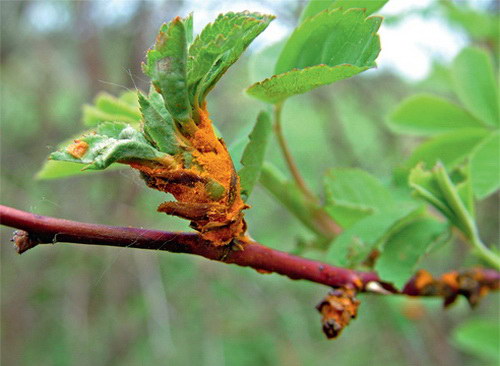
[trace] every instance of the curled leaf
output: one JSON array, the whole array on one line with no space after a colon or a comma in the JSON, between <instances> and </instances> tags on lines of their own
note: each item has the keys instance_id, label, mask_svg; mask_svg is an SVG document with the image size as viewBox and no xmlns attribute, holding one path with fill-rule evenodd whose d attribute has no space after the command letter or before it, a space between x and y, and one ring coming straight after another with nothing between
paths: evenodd
<instances>
[{"instance_id":1,"label":"curled leaf","mask_svg":"<svg viewBox=\"0 0 500 366\"><path fill-rule=\"evenodd\" d=\"M203 30L194 40L189 48L188 69L188 81L191 98L194 104L202 102L208 92L233 63L236 62L246 48L269 24L273 20L274 16L245 11L236 13L231 12L219 15L214 22L206 26Z\"/></svg>"},{"instance_id":2,"label":"curled leaf","mask_svg":"<svg viewBox=\"0 0 500 366\"><path fill-rule=\"evenodd\" d=\"M158 34L154 48L148 51L146 62L143 67L146 74L150 77L152 82L155 87L163 96L166 107L175 120L184 123L191 121L191 108L188 96L187 79L187 38L186 33L185 20L179 17L175 17L171 22L163 25Z\"/></svg>"}]
</instances>

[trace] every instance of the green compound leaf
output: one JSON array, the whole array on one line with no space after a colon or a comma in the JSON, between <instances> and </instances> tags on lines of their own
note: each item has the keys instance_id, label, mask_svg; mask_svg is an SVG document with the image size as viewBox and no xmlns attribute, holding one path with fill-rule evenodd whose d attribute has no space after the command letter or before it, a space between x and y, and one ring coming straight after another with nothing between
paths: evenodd
<instances>
[{"instance_id":1,"label":"green compound leaf","mask_svg":"<svg viewBox=\"0 0 500 366\"><path fill-rule=\"evenodd\" d=\"M403 101L390 116L389 126L393 131L404 134L410 134L420 136L431 136L443 133L454 131L461 128L479 128L484 127L484 124L473 116L467 111L459 106L443 98L427 94L417 94Z\"/></svg>"},{"instance_id":2,"label":"green compound leaf","mask_svg":"<svg viewBox=\"0 0 500 366\"><path fill-rule=\"evenodd\" d=\"M138 127L141 116L137 102L137 93L132 91L124 93L118 98L103 92L99 93L96 97L93 105L83 105L83 123L87 126L93 127L98 125L99 123L107 121L120 121Z\"/></svg>"},{"instance_id":3,"label":"green compound leaf","mask_svg":"<svg viewBox=\"0 0 500 366\"><path fill-rule=\"evenodd\" d=\"M440 160L448 169L452 169L464 161L484 139L491 133L485 129L479 129L463 128L456 131L437 136L421 144L413 153L404 165L405 170L407 171L422 161L428 167L433 166Z\"/></svg>"},{"instance_id":4,"label":"green compound leaf","mask_svg":"<svg viewBox=\"0 0 500 366\"><path fill-rule=\"evenodd\" d=\"M420 260L432 245L441 238L445 237L449 235L449 227L448 225L429 218L421 218L409 224L391 236L384 245L382 253L376 262L375 269L379 275L387 281L393 283L399 290L415 272Z\"/></svg>"},{"instance_id":5,"label":"green compound leaf","mask_svg":"<svg viewBox=\"0 0 500 366\"><path fill-rule=\"evenodd\" d=\"M153 84L156 88L163 96L166 107L175 120L181 123L186 122L191 120L191 105L188 97L187 78L187 39L185 21L178 16L174 20L162 26L153 49L149 50L147 54L146 62L143 66L144 72L150 77Z\"/></svg>"},{"instance_id":6,"label":"green compound leaf","mask_svg":"<svg viewBox=\"0 0 500 366\"><path fill-rule=\"evenodd\" d=\"M478 118L487 123L494 126L498 126L500 122L498 103L499 99L497 78L494 71L492 59L486 51L476 48L466 48L455 59L452 66L452 75L456 92L462 102L467 109Z\"/></svg>"},{"instance_id":7,"label":"green compound leaf","mask_svg":"<svg viewBox=\"0 0 500 366\"><path fill-rule=\"evenodd\" d=\"M348 64L360 67L375 67L375 60L380 51L380 41L376 33L383 19L379 17L366 18L364 11L357 9L351 9L344 12L341 8L320 13L301 24L291 35L283 49L276 65L276 73L281 73L289 71L295 68L302 68L322 64L332 66Z\"/></svg>"},{"instance_id":8,"label":"green compound leaf","mask_svg":"<svg viewBox=\"0 0 500 366\"><path fill-rule=\"evenodd\" d=\"M260 176L265 154L272 130L271 116L267 111L261 111L258 116L256 124L249 136L249 142L246 146L241 159L242 168L238 172L240 179L242 197L246 201L250 195L254 186L258 180Z\"/></svg>"},{"instance_id":9,"label":"green compound leaf","mask_svg":"<svg viewBox=\"0 0 500 366\"><path fill-rule=\"evenodd\" d=\"M368 69L370 67L360 67L349 65L341 65L332 67L324 65L318 65L298 70L293 70L282 74L276 75L254 84L247 89L247 93L252 96L265 102L274 104L282 101L294 95L301 94L321 86L325 85L348 78Z\"/></svg>"},{"instance_id":10,"label":"green compound leaf","mask_svg":"<svg viewBox=\"0 0 500 366\"><path fill-rule=\"evenodd\" d=\"M342 8L322 12L313 17L309 18L296 29L286 43L277 62L276 69L277 75L254 84L246 90L251 95L268 103L278 103L293 95L304 93L317 87L348 78L375 66L375 60L380 51L380 41L376 33L381 23L382 18L376 17L366 18L363 10L357 9L351 9L344 12Z\"/></svg>"},{"instance_id":11,"label":"green compound leaf","mask_svg":"<svg viewBox=\"0 0 500 366\"><path fill-rule=\"evenodd\" d=\"M188 70L188 82L191 99L194 103L201 103L206 95L225 72L241 55L248 46L269 24L275 16L246 12L235 13L231 12L219 15L214 22L206 26L189 47Z\"/></svg>"},{"instance_id":12,"label":"green compound leaf","mask_svg":"<svg viewBox=\"0 0 500 366\"><path fill-rule=\"evenodd\" d=\"M500 149L500 132L495 132L481 143L472 155L470 162L470 171L473 191L478 199L483 199L497 190L500 185L500 159L499 155Z\"/></svg>"},{"instance_id":13,"label":"green compound leaf","mask_svg":"<svg viewBox=\"0 0 500 366\"><path fill-rule=\"evenodd\" d=\"M119 161L124 161L136 159L151 160L162 160L166 155L153 148L145 139L142 134L128 125L126 128L122 129L116 138L103 135L96 134L84 136L78 140L87 145L83 153L78 156L69 153L68 149L55 152L50 155L50 159L70 162L88 164L84 169L97 170L101 170L106 168L113 163Z\"/></svg>"},{"instance_id":14,"label":"green compound leaf","mask_svg":"<svg viewBox=\"0 0 500 366\"><path fill-rule=\"evenodd\" d=\"M302 13L300 18L300 22L302 22L308 18L315 15L320 12L327 9L341 8L345 9L352 8L360 8L365 9L366 15L369 15L381 9L389 0L310 0L307 5L304 9Z\"/></svg>"},{"instance_id":15,"label":"green compound leaf","mask_svg":"<svg viewBox=\"0 0 500 366\"><path fill-rule=\"evenodd\" d=\"M457 327L453 331L452 339L454 344L459 348L466 352L481 358L486 361L490 361L492 365L500 363L500 354L498 351L498 346L500 343L500 326L499 322L492 319L484 318L473 318L462 323Z\"/></svg>"},{"instance_id":16,"label":"green compound leaf","mask_svg":"<svg viewBox=\"0 0 500 366\"><path fill-rule=\"evenodd\" d=\"M366 259L372 250L376 248L384 239L388 237L392 229L397 226L399 222L412 214L415 210L415 205L402 205L388 210L384 210L361 219L345 230L336 238L329 248L326 259L331 264L344 267L353 267L362 262Z\"/></svg>"},{"instance_id":17,"label":"green compound leaf","mask_svg":"<svg viewBox=\"0 0 500 366\"><path fill-rule=\"evenodd\" d=\"M324 177L324 182L326 197L326 202L325 209L341 226L345 228L350 226L360 219L374 213L389 208L395 204L395 202L389 191L374 177L368 173L360 169L350 168L339 168L330 170Z\"/></svg>"}]
</instances>

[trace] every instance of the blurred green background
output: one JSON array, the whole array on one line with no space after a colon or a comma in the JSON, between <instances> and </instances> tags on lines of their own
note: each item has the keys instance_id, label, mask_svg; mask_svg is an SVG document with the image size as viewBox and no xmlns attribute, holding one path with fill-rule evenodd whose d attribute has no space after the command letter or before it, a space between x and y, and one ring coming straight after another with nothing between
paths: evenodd
<instances>
[{"instance_id":1,"label":"blurred green background","mask_svg":"<svg viewBox=\"0 0 500 366\"><path fill-rule=\"evenodd\" d=\"M443 312L439 300L361 295L360 315L337 340L329 341L322 335L318 312L313 308L329 290L323 286L273 275L262 275L249 269L219 264L191 256L135 250L62 244L41 246L19 257L9 244L12 230L1 227L1 365L429 365L494 365L491 353L465 347L452 334L456 327L472 319L499 320L499 295L488 296L473 313L462 299L452 308ZM270 12L278 16L278 21L264 33L263 38L236 63L208 97L210 115L229 144L250 130L262 104L244 95L243 90L253 82L271 74L273 50L261 50L294 28L305 1L180 1L1 1L1 203L40 214L105 224L171 230L187 230L187 222L154 212L157 205L166 199L161 193L147 189L135 172L123 169L58 180L41 181L33 179L48 155L62 141L81 131L81 105L90 102L101 89L115 95L133 88L146 89L147 81L139 66L162 21L193 11L198 29L220 12L245 9ZM387 9L387 21L381 32L383 50L387 33L387 53L382 55L379 69L287 101L283 117L286 137L309 185L320 191L322 174L330 167L358 166L388 182L394 167L401 163L419 141L393 135L385 125L385 117L400 100L418 91L431 91L446 96L449 91L442 70L462 45L485 42L481 32L482 22L459 23L436 1L427 1L412 9L413 1L405 1L406 5ZM258 241L280 250L293 251L298 240L309 239L310 234L259 186L249 201L253 208L246 213L251 235ZM479 213L482 235L487 242L498 241L498 194L480 203ZM465 249L458 244L443 247L425 266L438 274L463 264ZM390 55L412 53L411 43L420 43L417 34L424 28L436 32L433 47L424 44L413 65L391 64ZM496 1L478 0L477 12L498 12ZM275 143L268 151L268 159L285 170ZM420 26L405 31L406 21ZM306 257L321 258L321 253L305 253Z\"/></svg>"}]
</instances>

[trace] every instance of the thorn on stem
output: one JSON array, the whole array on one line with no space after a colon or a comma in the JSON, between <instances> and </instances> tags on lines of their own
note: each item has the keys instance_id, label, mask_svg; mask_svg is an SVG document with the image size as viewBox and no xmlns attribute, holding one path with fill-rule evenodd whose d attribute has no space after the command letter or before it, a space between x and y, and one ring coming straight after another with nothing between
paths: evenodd
<instances>
[{"instance_id":1,"label":"thorn on stem","mask_svg":"<svg viewBox=\"0 0 500 366\"><path fill-rule=\"evenodd\" d=\"M366 291L369 292L380 294L389 295L393 293L391 292L386 289L378 282L374 281L371 281L367 283L365 287Z\"/></svg>"}]
</instances>

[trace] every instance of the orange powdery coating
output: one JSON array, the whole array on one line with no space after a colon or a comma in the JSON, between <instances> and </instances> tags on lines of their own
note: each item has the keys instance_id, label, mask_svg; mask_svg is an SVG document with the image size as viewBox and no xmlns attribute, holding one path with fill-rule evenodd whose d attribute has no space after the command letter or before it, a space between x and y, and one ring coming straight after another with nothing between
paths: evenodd
<instances>
[{"instance_id":1,"label":"orange powdery coating","mask_svg":"<svg viewBox=\"0 0 500 366\"><path fill-rule=\"evenodd\" d=\"M324 334L330 339L336 338L349 323L352 319L356 318L360 301L355 298L356 292L354 288L350 287L341 287L330 292L325 299L316 306L317 310L323 315L321 320Z\"/></svg>"},{"instance_id":2,"label":"orange powdery coating","mask_svg":"<svg viewBox=\"0 0 500 366\"><path fill-rule=\"evenodd\" d=\"M428 271L422 269L417 272L417 273L415 277L415 286L419 289L423 289L433 283L434 280L432 276Z\"/></svg>"},{"instance_id":3,"label":"orange powdery coating","mask_svg":"<svg viewBox=\"0 0 500 366\"><path fill-rule=\"evenodd\" d=\"M498 282L492 283L485 281L484 274L481 269L477 268L468 270L463 272L453 271L444 274L439 278L435 278L428 272L424 270L420 270L417 274L415 280L415 285L419 295L426 296L440 296L444 298L444 306L447 307L454 303L459 295L463 295L472 307L476 306L483 297L491 290L498 289L500 285Z\"/></svg>"},{"instance_id":4,"label":"orange powdery coating","mask_svg":"<svg viewBox=\"0 0 500 366\"><path fill-rule=\"evenodd\" d=\"M66 150L69 154L78 159L80 159L84 156L87 151L89 146L87 142L80 140L74 140L74 143L70 145L66 148Z\"/></svg>"},{"instance_id":5,"label":"orange powdery coating","mask_svg":"<svg viewBox=\"0 0 500 366\"><path fill-rule=\"evenodd\" d=\"M201 236L215 245L226 245L235 239L244 242L246 227L242 211L248 207L241 198L239 178L235 170L230 156L222 139L218 139L215 135L206 109L200 109L196 111L199 118L197 128L185 138L190 146L185 152L191 155L194 161L188 167L182 154L175 156L177 164L166 166L159 163L129 162L132 167L141 171L148 186L164 192L171 193L175 198L177 202L165 202L158 207L158 211L177 216L191 220L191 227L200 232Z\"/></svg>"},{"instance_id":6,"label":"orange powdery coating","mask_svg":"<svg viewBox=\"0 0 500 366\"><path fill-rule=\"evenodd\" d=\"M441 276L441 279L444 285L446 285L452 289L456 290L460 288L459 279L459 273L456 271L451 271L453 272L446 273Z\"/></svg>"}]
</instances>

